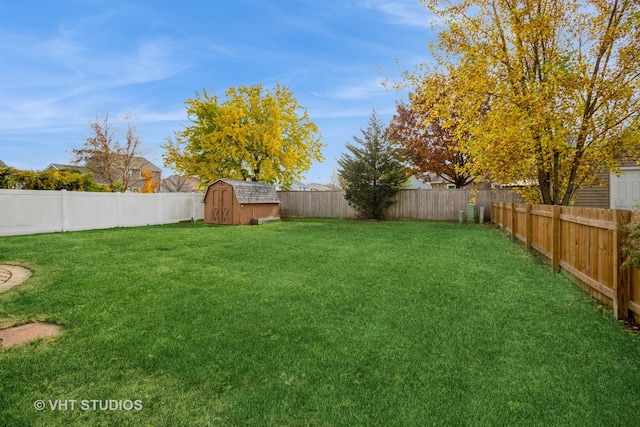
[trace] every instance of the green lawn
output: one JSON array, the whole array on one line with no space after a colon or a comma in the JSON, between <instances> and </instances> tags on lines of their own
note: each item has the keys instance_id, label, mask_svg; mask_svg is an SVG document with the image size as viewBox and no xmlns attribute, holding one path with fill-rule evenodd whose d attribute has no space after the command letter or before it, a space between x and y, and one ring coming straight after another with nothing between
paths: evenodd
<instances>
[{"instance_id":1,"label":"green lawn","mask_svg":"<svg viewBox=\"0 0 640 427\"><path fill-rule=\"evenodd\" d=\"M640 337L628 333L608 314L602 312L570 281L555 273L501 233L488 227L412 221L392 222L361 222L329 220L302 220L251 227L212 227L190 224L0 238L0 261L21 262L35 272L29 282L0 296L0 323L44 319L64 325L65 333L55 340L44 340L0 352L0 426L131 425L135 426L264 425L284 426L565 425L637 425L640 415ZM141 410L95 410L84 400L140 401ZM55 400L76 400L75 410L50 410ZM45 401L44 411L34 409L35 400Z\"/></svg>"}]
</instances>

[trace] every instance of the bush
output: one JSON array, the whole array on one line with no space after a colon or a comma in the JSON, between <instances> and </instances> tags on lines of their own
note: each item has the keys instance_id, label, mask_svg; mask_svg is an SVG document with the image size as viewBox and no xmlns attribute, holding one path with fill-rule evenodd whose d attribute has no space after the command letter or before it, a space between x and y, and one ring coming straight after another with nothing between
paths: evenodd
<instances>
[{"instance_id":1,"label":"bush","mask_svg":"<svg viewBox=\"0 0 640 427\"><path fill-rule=\"evenodd\" d=\"M627 234L623 239L621 250L624 256L624 260L622 267L626 268L632 266L640 269L640 211L637 210L632 213L630 222L624 226L620 227L620 231Z\"/></svg>"},{"instance_id":2,"label":"bush","mask_svg":"<svg viewBox=\"0 0 640 427\"><path fill-rule=\"evenodd\" d=\"M46 190L90 191L97 192L106 191L104 186L100 185L95 182L90 174L70 170L54 171L47 170L43 171L28 171L11 168L0 168L0 188L7 189Z\"/></svg>"}]
</instances>

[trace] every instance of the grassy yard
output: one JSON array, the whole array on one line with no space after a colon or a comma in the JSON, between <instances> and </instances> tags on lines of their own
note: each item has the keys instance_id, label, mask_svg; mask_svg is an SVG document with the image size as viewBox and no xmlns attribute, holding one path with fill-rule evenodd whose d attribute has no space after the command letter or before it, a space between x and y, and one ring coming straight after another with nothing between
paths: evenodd
<instances>
[{"instance_id":1,"label":"grassy yard","mask_svg":"<svg viewBox=\"0 0 640 427\"><path fill-rule=\"evenodd\" d=\"M488 227L422 222L360 222L321 220L302 220L251 227L209 227L193 224L0 238L0 261L25 263L35 272L29 282L0 296L0 324L46 319L65 326L61 337L0 351L0 426L122 425L143 426L256 425L293 426L554 425L636 425L640 419L640 337L629 334L608 314L601 312L568 280L558 275L499 232ZM104 410L82 407L82 400L140 401L142 410ZM75 409L50 410L56 400L76 400ZM34 409L36 399L46 402L45 410Z\"/></svg>"}]
</instances>

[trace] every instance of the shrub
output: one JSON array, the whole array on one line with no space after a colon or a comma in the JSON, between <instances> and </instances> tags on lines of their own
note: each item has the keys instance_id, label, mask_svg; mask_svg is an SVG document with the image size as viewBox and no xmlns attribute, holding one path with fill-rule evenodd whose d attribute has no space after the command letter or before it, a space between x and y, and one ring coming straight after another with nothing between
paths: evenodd
<instances>
[{"instance_id":1,"label":"shrub","mask_svg":"<svg viewBox=\"0 0 640 427\"><path fill-rule=\"evenodd\" d=\"M630 223L620 227L620 231L627 234L623 239L621 250L624 256L624 260L622 267L626 268L632 266L640 269L640 209L632 212Z\"/></svg>"}]
</instances>

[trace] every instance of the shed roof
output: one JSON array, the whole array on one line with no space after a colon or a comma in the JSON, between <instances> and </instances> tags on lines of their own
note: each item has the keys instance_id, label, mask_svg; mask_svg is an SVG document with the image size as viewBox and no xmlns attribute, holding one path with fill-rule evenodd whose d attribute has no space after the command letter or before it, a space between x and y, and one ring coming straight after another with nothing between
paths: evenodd
<instances>
[{"instance_id":1,"label":"shed roof","mask_svg":"<svg viewBox=\"0 0 640 427\"><path fill-rule=\"evenodd\" d=\"M223 179L219 179L207 187L207 191L205 193L205 197L208 192L209 188L219 182L223 182L232 186L237 200L241 204L272 203L280 203L280 201L274 187L264 182Z\"/></svg>"}]
</instances>

